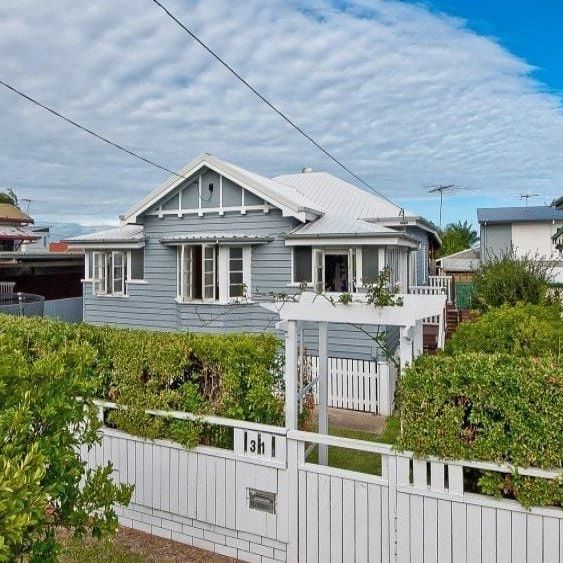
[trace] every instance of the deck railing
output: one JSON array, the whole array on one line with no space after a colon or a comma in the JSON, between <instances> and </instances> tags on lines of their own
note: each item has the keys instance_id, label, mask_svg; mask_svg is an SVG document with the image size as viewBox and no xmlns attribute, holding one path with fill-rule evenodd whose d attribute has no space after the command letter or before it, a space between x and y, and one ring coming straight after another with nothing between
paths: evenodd
<instances>
[{"instance_id":1,"label":"deck railing","mask_svg":"<svg viewBox=\"0 0 563 563\"><path fill-rule=\"evenodd\" d=\"M450 304L454 302L454 287L453 280L452 276L429 276L428 285L433 288L443 288L448 298L448 303Z\"/></svg>"},{"instance_id":2,"label":"deck railing","mask_svg":"<svg viewBox=\"0 0 563 563\"><path fill-rule=\"evenodd\" d=\"M11 294L13 294L16 283L12 282L0 281L0 295Z\"/></svg>"}]
</instances>

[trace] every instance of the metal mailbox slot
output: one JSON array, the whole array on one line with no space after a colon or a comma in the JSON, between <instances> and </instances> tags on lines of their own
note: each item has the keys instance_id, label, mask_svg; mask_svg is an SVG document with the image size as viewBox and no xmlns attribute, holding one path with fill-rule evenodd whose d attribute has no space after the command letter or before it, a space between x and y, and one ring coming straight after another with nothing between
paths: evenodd
<instances>
[{"instance_id":1,"label":"metal mailbox slot","mask_svg":"<svg viewBox=\"0 0 563 563\"><path fill-rule=\"evenodd\" d=\"M249 508L275 514L275 509L276 493L262 491L248 488L248 492L249 504Z\"/></svg>"}]
</instances>

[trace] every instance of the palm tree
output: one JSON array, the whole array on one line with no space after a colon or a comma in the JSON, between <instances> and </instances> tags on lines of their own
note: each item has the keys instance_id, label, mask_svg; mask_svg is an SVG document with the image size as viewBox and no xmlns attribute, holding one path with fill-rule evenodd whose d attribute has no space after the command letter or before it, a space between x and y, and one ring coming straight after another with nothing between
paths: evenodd
<instances>
[{"instance_id":1,"label":"palm tree","mask_svg":"<svg viewBox=\"0 0 563 563\"><path fill-rule=\"evenodd\" d=\"M464 250L471 247L476 244L479 240L478 232L474 229L472 224L467 221L463 222L460 220L455 223L448 224L441 232L442 246L440 250L440 255L445 256Z\"/></svg>"}]
</instances>

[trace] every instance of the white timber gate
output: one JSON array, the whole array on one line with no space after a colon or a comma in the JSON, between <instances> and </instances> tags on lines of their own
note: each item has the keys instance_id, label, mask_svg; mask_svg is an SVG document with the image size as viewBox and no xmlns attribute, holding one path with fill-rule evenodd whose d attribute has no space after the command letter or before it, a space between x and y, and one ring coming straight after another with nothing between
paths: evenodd
<instances>
[{"instance_id":1,"label":"white timber gate","mask_svg":"<svg viewBox=\"0 0 563 563\"><path fill-rule=\"evenodd\" d=\"M329 357L328 362L328 406L345 409L375 413L379 413L379 372L388 368L386 362ZM318 379L319 373L319 356L308 356L311 363L311 373L312 379ZM318 384L314 392L316 402L318 405Z\"/></svg>"},{"instance_id":2,"label":"white timber gate","mask_svg":"<svg viewBox=\"0 0 563 563\"><path fill-rule=\"evenodd\" d=\"M288 433L290 444L293 438L298 442L297 520L292 534L290 521L290 539L296 535L296 549L288 545L288 559L301 563L348 562L446 563L513 563L559 563L563 561L563 510L556 508L524 508L516 501L500 499L464 492L463 467L509 473L512 468L483 462L425 460L415 459L409 454L396 453L382 444L362 444L358 441L293 431ZM381 454L381 475L370 475L309 463L305 459L305 445L312 442ZM519 474L549 478L560 478L562 472L520 468Z\"/></svg>"}]
</instances>

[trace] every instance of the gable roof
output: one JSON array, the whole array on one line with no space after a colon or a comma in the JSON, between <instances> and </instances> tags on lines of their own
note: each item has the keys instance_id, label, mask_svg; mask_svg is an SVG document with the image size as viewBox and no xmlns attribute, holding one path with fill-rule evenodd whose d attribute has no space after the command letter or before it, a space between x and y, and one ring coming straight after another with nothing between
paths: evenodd
<instances>
[{"instance_id":1,"label":"gable roof","mask_svg":"<svg viewBox=\"0 0 563 563\"><path fill-rule=\"evenodd\" d=\"M326 172L304 172L297 174L284 175L273 178L275 181L298 190L302 195L312 202L316 209L324 213L362 219L369 219L393 217L399 217L402 208L381 197L370 193ZM406 215L414 215L409 212L405 212Z\"/></svg>"},{"instance_id":2,"label":"gable roof","mask_svg":"<svg viewBox=\"0 0 563 563\"><path fill-rule=\"evenodd\" d=\"M540 222L563 221L563 210L557 208L552 206L530 206L526 207L513 207L491 208L481 208L477 209L478 223L505 223L528 222Z\"/></svg>"},{"instance_id":3,"label":"gable roof","mask_svg":"<svg viewBox=\"0 0 563 563\"><path fill-rule=\"evenodd\" d=\"M211 169L243 187L281 209L284 215L294 216L303 222L307 219L320 215L319 211L314 208L314 204L305 196L290 186L285 186L275 181L221 160L205 152L190 163L179 172L180 177L173 176L154 190L128 211L122 219L128 223L135 222L138 216L179 186L188 178L196 173L204 167Z\"/></svg>"},{"instance_id":4,"label":"gable roof","mask_svg":"<svg viewBox=\"0 0 563 563\"><path fill-rule=\"evenodd\" d=\"M28 215L24 213L17 207L11 204L4 203L0 203L0 221L8 222L21 223L26 223L33 224L34 220Z\"/></svg>"}]
</instances>

